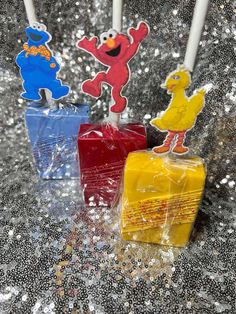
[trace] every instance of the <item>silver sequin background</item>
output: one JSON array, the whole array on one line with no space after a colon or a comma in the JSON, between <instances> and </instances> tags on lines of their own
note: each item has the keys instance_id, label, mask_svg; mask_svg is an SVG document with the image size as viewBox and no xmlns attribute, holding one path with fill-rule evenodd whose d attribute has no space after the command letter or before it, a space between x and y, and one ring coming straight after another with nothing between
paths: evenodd
<instances>
[{"instance_id":1,"label":"silver sequin background","mask_svg":"<svg viewBox=\"0 0 236 314\"><path fill-rule=\"evenodd\" d=\"M20 98L21 82L14 61L16 54L20 51L25 40L24 29L27 24L23 1L15 0L1 0L0 19L0 172L1 176L0 189L0 313L130 313L235 313L235 234L236 224L235 217L236 129L236 117L235 44L236 30L235 23L236 3L232 0L212 0L203 32L196 64L189 93L201 85L212 83L214 87L207 95L205 108L199 117L196 127L187 135L193 152L205 158L208 174L205 194L191 242L187 248L181 250L134 243L125 243L120 240L118 224L119 213L105 208L88 209L83 207L78 181L40 181L36 174L27 140L23 117L26 103ZM130 63L132 74L131 81L124 91L129 98L129 106L124 116L146 123L167 105L169 97L160 87L167 74L183 61L195 0L127 0L124 7L123 31L144 19L150 26L150 35L142 44L140 51ZM43 1L35 1L38 20L46 24L53 38L50 44L62 66L60 78L72 88L71 101L87 102L91 105L93 121L100 119L107 115L110 96L109 89L105 90L102 97L96 102L80 93L80 83L102 67L87 54L76 49L75 42L83 35L98 35L111 27L111 1L106 0L70 1ZM149 127L149 146L161 140L161 136Z\"/></svg>"}]
</instances>

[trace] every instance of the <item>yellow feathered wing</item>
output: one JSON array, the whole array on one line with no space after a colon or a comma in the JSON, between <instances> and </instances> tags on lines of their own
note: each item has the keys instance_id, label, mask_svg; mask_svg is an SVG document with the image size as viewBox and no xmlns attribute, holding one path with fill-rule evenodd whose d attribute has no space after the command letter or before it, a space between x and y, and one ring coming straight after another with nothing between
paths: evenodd
<instances>
[{"instance_id":1,"label":"yellow feathered wing","mask_svg":"<svg viewBox=\"0 0 236 314\"><path fill-rule=\"evenodd\" d=\"M170 130L171 131L185 131L190 129L194 126L197 116L201 111L204 105L204 99L205 91L202 87L202 89L198 90L195 95L188 99L187 98L182 102L182 106L173 106L171 102L169 106L161 117L153 119L151 122L151 124L159 129L159 130L164 131Z\"/></svg>"}]
</instances>

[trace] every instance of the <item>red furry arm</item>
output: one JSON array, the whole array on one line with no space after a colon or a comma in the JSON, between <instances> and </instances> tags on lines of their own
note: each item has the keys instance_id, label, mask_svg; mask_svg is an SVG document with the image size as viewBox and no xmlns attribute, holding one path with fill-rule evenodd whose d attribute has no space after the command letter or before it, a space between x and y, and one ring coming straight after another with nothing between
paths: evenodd
<instances>
[{"instance_id":1,"label":"red furry arm","mask_svg":"<svg viewBox=\"0 0 236 314\"><path fill-rule=\"evenodd\" d=\"M91 54L96 58L98 58L97 47L97 37L93 37L89 39L85 36L82 39L77 42L77 46L78 48L86 51Z\"/></svg>"},{"instance_id":2,"label":"red furry arm","mask_svg":"<svg viewBox=\"0 0 236 314\"><path fill-rule=\"evenodd\" d=\"M126 56L125 57L126 60L128 61L134 56L138 49L140 45L140 44L143 40L148 34L149 33L149 29L148 25L144 22L140 22L135 30L135 28L130 28L128 31L128 33L133 40L133 42L130 46L129 50Z\"/></svg>"}]
</instances>

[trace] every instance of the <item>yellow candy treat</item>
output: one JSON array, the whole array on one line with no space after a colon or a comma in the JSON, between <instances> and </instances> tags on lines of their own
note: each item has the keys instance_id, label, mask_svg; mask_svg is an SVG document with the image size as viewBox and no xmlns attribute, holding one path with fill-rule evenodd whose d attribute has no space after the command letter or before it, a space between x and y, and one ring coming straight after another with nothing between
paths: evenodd
<instances>
[{"instance_id":1,"label":"yellow candy treat","mask_svg":"<svg viewBox=\"0 0 236 314\"><path fill-rule=\"evenodd\" d=\"M130 153L126 161L124 173L124 188L122 198L121 232L123 240L130 240L154 243L173 246L182 247L187 244L196 217L204 186L206 174L202 159L196 156L158 155L151 151L139 151Z\"/></svg>"}]
</instances>

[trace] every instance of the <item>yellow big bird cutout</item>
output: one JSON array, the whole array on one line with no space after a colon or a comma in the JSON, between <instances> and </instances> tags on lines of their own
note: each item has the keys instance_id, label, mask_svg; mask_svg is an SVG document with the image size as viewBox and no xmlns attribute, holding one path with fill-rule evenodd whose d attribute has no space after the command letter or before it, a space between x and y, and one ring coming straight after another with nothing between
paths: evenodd
<instances>
[{"instance_id":1,"label":"yellow big bird cutout","mask_svg":"<svg viewBox=\"0 0 236 314\"><path fill-rule=\"evenodd\" d=\"M161 154L171 151L172 142L173 146L172 152L178 154L184 154L188 152L189 148L184 146L184 143L186 132L192 128L195 124L197 116L201 112L204 105L204 98L206 91L204 87L201 88L196 91L193 96L189 97L186 96L185 91L191 83L191 77L189 72L184 65L178 65L177 69L168 75L165 82L161 87L167 89L168 93L172 94L171 102L165 112L150 122L151 124L162 132L168 132L162 145L153 148L153 152Z\"/></svg>"}]
</instances>

